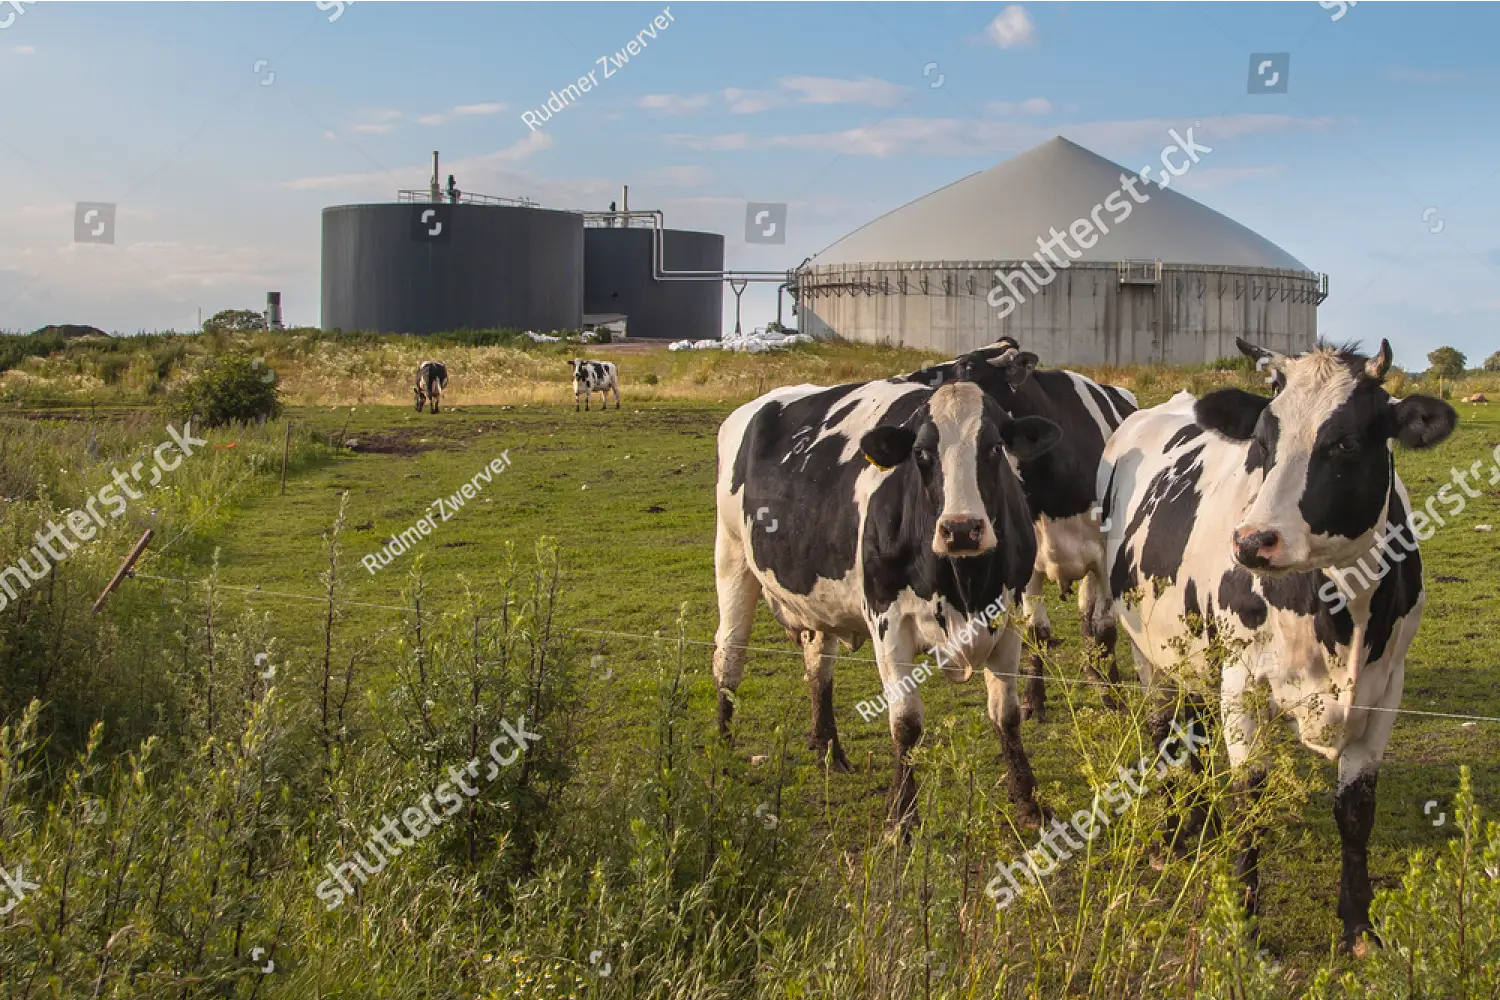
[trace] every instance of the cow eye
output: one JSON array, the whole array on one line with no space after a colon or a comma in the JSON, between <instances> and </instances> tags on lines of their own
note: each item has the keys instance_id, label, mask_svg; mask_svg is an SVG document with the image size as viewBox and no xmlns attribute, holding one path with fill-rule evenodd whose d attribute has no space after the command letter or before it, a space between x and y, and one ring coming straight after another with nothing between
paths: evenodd
<instances>
[{"instance_id":1,"label":"cow eye","mask_svg":"<svg viewBox=\"0 0 1500 1000\"><path fill-rule=\"evenodd\" d=\"M933 459L932 453L927 449L922 447L918 447L913 450L913 457L920 465L929 465Z\"/></svg>"},{"instance_id":2,"label":"cow eye","mask_svg":"<svg viewBox=\"0 0 1500 1000\"><path fill-rule=\"evenodd\" d=\"M991 445L988 450L989 455L992 459L999 460L1003 459L1005 454L1003 443L998 442Z\"/></svg>"},{"instance_id":3,"label":"cow eye","mask_svg":"<svg viewBox=\"0 0 1500 1000\"><path fill-rule=\"evenodd\" d=\"M1334 445L1338 454L1347 456L1352 455L1360 450L1360 444L1354 437L1343 437Z\"/></svg>"}]
</instances>

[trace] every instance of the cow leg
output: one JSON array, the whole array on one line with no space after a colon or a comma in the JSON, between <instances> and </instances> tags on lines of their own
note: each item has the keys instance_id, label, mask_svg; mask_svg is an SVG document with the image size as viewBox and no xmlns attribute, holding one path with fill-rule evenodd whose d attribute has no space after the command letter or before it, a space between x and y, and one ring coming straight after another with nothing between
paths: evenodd
<instances>
[{"instance_id":1,"label":"cow leg","mask_svg":"<svg viewBox=\"0 0 1500 1000\"><path fill-rule=\"evenodd\" d=\"M1037 649L1051 648L1053 644L1049 617L1046 609L1043 589L1046 578L1042 571L1035 571L1029 581L1023 600L1026 615L1030 623L1028 637ZM1024 700L1020 708L1021 720L1034 719L1039 722L1045 721L1045 710L1044 663L1040 652L1031 654ZM1018 657L1016 668L1020 669Z\"/></svg>"},{"instance_id":2,"label":"cow leg","mask_svg":"<svg viewBox=\"0 0 1500 1000\"><path fill-rule=\"evenodd\" d=\"M578 412L580 409L579 400L580 396L579 392L575 388L575 412Z\"/></svg>"},{"instance_id":3,"label":"cow leg","mask_svg":"<svg viewBox=\"0 0 1500 1000\"><path fill-rule=\"evenodd\" d=\"M847 774L852 768L841 746L837 733L833 707L834 667L837 645L837 637L821 632L808 632L803 634L802 648L812 707L812 725L808 745L817 755L819 762L829 759L832 770Z\"/></svg>"},{"instance_id":4,"label":"cow leg","mask_svg":"<svg viewBox=\"0 0 1500 1000\"><path fill-rule=\"evenodd\" d=\"M1007 768L1007 791L1012 804L1016 807L1020 825L1027 829L1038 828L1043 822L1044 816L1035 799L1036 782L1021 737L1022 709L1018 695L1019 683L1018 669L1022 650L1022 634L1016 627L1007 626L987 661L984 673L987 696L987 715L999 737Z\"/></svg>"},{"instance_id":5,"label":"cow leg","mask_svg":"<svg viewBox=\"0 0 1500 1000\"><path fill-rule=\"evenodd\" d=\"M916 688L931 668L925 668L921 677L915 676L916 644L906 623L897 618L894 607L888 610L889 617L869 621L869 632L875 639L876 660L887 699L894 758L893 779L890 798L890 816L907 836L918 821L916 775L908 755L921 740L924 730L925 710Z\"/></svg>"},{"instance_id":6,"label":"cow leg","mask_svg":"<svg viewBox=\"0 0 1500 1000\"><path fill-rule=\"evenodd\" d=\"M728 740L733 712L733 695L741 681L761 584L750 570L739 535L721 519L717 529L715 553L715 569L720 621L716 636L713 668L718 694L718 720L721 736Z\"/></svg>"},{"instance_id":7,"label":"cow leg","mask_svg":"<svg viewBox=\"0 0 1500 1000\"><path fill-rule=\"evenodd\" d=\"M613 391L616 402L616 409L620 410L620 394L617 382L613 387Z\"/></svg>"},{"instance_id":8,"label":"cow leg","mask_svg":"<svg viewBox=\"0 0 1500 1000\"><path fill-rule=\"evenodd\" d=\"M1260 847L1263 829L1257 826L1246 833L1235 862L1235 874L1244 884L1244 909L1249 916L1259 915L1259 869ZM1252 809L1261 796L1267 775L1262 767L1247 768L1243 776L1236 777L1232 784L1232 792L1240 807L1245 810Z\"/></svg>"},{"instance_id":9,"label":"cow leg","mask_svg":"<svg viewBox=\"0 0 1500 1000\"><path fill-rule=\"evenodd\" d=\"M1176 699L1165 703L1151 717L1148 724L1149 744L1159 749L1174 741L1172 727L1175 721L1184 729L1192 729L1206 737L1205 727L1202 718L1204 706L1196 696L1190 696L1181 704L1184 711L1180 712ZM1208 820L1208 808L1195 790L1189 800L1186 820L1170 813L1163 820L1161 834L1167 849L1179 855L1186 854L1201 832ZM1204 766L1198 753L1189 753L1187 761L1190 771L1195 775L1202 774ZM1175 806L1180 795L1168 785L1166 789Z\"/></svg>"},{"instance_id":10,"label":"cow leg","mask_svg":"<svg viewBox=\"0 0 1500 1000\"><path fill-rule=\"evenodd\" d=\"M1368 946L1364 938L1377 945L1381 943L1372 930L1369 914L1373 893L1368 873L1367 849L1375 818L1378 770L1397 715L1391 711L1370 712L1363 738L1343 750L1339 758L1339 775L1333 810L1341 841L1341 871L1338 913L1345 925L1340 948L1362 958ZM1399 705L1404 681L1404 665L1398 668L1387 688L1384 705L1392 709Z\"/></svg>"},{"instance_id":11,"label":"cow leg","mask_svg":"<svg viewBox=\"0 0 1500 1000\"><path fill-rule=\"evenodd\" d=\"M1085 649L1084 667L1086 676L1100 687L1103 702L1106 708L1120 710L1125 706L1117 691L1120 678L1114 655L1118 634L1113 612L1113 602L1101 574L1092 567L1080 584L1078 599L1081 626ZM1095 665L1096 658L1107 667L1108 678L1102 677Z\"/></svg>"}]
</instances>

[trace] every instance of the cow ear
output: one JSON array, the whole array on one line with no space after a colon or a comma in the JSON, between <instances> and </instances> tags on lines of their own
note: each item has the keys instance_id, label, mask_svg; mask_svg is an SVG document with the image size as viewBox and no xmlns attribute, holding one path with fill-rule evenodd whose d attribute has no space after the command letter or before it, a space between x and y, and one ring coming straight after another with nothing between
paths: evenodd
<instances>
[{"instance_id":1,"label":"cow ear","mask_svg":"<svg viewBox=\"0 0 1500 1000\"><path fill-rule=\"evenodd\" d=\"M1209 393L1197 401L1194 407L1195 420L1199 425L1216 432L1231 440L1242 441L1250 439L1262 413L1270 402L1268 398L1234 388L1226 388Z\"/></svg>"},{"instance_id":2,"label":"cow ear","mask_svg":"<svg viewBox=\"0 0 1500 1000\"><path fill-rule=\"evenodd\" d=\"M1021 385L1030 375L1035 368L1039 359L1034 353L1018 351L1015 347L1009 347L1005 352L986 359L986 363L1005 371L1008 382L1012 388Z\"/></svg>"},{"instance_id":3,"label":"cow ear","mask_svg":"<svg viewBox=\"0 0 1500 1000\"><path fill-rule=\"evenodd\" d=\"M1242 338L1236 337L1236 345L1242 354L1257 361L1270 361L1279 356L1275 352L1251 343Z\"/></svg>"},{"instance_id":4,"label":"cow ear","mask_svg":"<svg viewBox=\"0 0 1500 1000\"><path fill-rule=\"evenodd\" d=\"M1382 339L1380 348L1376 355L1368 360L1365 367L1365 372L1369 377L1379 381L1383 381L1390 368L1393 356L1388 340Z\"/></svg>"},{"instance_id":5,"label":"cow ear","mask_svg":"<svg viewBox=\"0 0 1500 1000\"><path fill-rule=\"evenodd\" d=\"M1420 394L1407 397L1394 406L1394 437L1406 448L1423 449L1431 447L1445 440L1455 428L1457 421L1457 413L1449 404L1437 398Z\"/></svg>"},{"instance_id":6,"label":"cow ear","mask_svg":"<svg viewBox=\"0 0 1500 1000\"><path fill-rule=\"evenodd\" d=\"M1011 355L1012 360L1007 373L1008 381L1012 388L1018 387L1026 381L1037 366L1039 359L1033 352L1017 352Z\"/></svg>"},{"instance_id":7,"label":"cow ear","mask_svg":"<svg viewBox=\"0 0 1500 1000\"><path fill-rule=\"evenodd\" d=\"M1005 421L1001 426L1000 433L1008 452L1020 462L1040 457L1056 445L1063 435L1059 425L1045 418L1034 415Z\"/></svg>"},{"instance_id":8,"label":"cow ear","mask_svg":"<svg viewBox=\"0 0 1500 1000\"><path fill-rule=\"evenodd\" d=\"M883 471L890 470L903 462L910 456L916 435L910 428L899 426L878 426L861 437L861 450L869 462Z\"/></svg>"}]
</instances>

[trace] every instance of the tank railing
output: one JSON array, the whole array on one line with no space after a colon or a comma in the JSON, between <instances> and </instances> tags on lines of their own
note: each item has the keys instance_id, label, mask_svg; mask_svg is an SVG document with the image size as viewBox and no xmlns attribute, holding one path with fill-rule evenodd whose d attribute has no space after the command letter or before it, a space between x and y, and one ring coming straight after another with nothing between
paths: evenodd
<instances>
[{"instance_id":1,"label":"tank railing","mask_svg":"<svg viewBox=\"0 0 1500 1000\"><path fill-rule=\"evenodd\" d=\"M711 281L784 282L792 280L790 270L766 271L740 270L690 271L667 270L664 265L664 238L665 226L664 213L660 210L634 210L628 211L582 213L587 227L589 218L625 220L625 228L645 228L645 225L636 225L634 220L648 220L653 231L653 279L658 280Z\"/></svg>"},{"instance_id":2,"label":"tank railing","mask_svg":"<svg viewBox=\"0 0 1500 1000\"><path fill-rule=\"evenodd\" d=\"M1159 284L1161 277L1162 263L1159 259L1151 260L1135 260L1127 259L1118 262L1119 284Z\"/></svg>"},{"instance_id":3,"label":"tank railing","mask_svg":"<svg viewBox=\"0 0 1500 1000\"><path fill-rule=\"evenodd\" d=\"M540 204L528 198L509 198L464 192L460 192L458 204L494 205L535 208ZM404 189L398 191L397 203L426 204L433 204L430 189ZM445 191L436 203L449 203Z\"/></svg>"},{"instance_id":4,"label":"tank railing","mask_svg":"<svg viewBox=\"0 0 1500 1000\"><path fill-rule=\"evenodd\" d=\"M655 228L649 212L609 212L582 212L585 228Z\"/></svg>"}]
</instances>

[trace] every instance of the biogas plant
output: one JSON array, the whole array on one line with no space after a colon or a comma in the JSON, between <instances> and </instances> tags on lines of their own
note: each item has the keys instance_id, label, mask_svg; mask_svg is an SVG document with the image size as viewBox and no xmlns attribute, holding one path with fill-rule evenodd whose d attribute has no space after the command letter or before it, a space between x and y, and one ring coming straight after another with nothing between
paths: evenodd
<instances>
[{"instance_id":1,"label":"biogas plant","mask_svg":"<svg viewBox=\"0 0 1500 1000\"><path fill-rule=\"evenodd\" d=\"M721 336L725 283L738 297L748 282L778 283L789 294L801 334L928 349L952 357L1009 335L1053 365L1205 363L1235 355L1237 336L1288 355L1309 349L1317 338L1317 307L1326 298L1329 281L1271 241L1172 188L1167 170L1157 184L1060 136L883 214L794 267L762 271L725 269L725 239L721 234L669 228L662 210L630 210L628 186L616 211L548 210L525 198L488 197L440 187L436 152L430 189L401 191L393 203L337 206L323 210L322 327L412 333L503 327L544 331L606 325L630 338L699 340ZM1189 141L1181 151L1208 150Z\"/></svg>"},{"instance_id":2,"label":"biogas plant","mask_svg":"<svg viewBox=\"0 0 1500 1000\"><path fill-rule=\"evenodd\" d=\"M1236 355L1236 336L1284 353L1306 351L1317 339L1317 307L1327 295L1327 279L1257 233L1170 188L1135 179L1134 172L1058 136L1035 148L890 211L829 246L797 269L794 284L803 334L926 348L953 356L1010 335L1051 364L1200 364Z\"/></svg>"}]
</instances>

